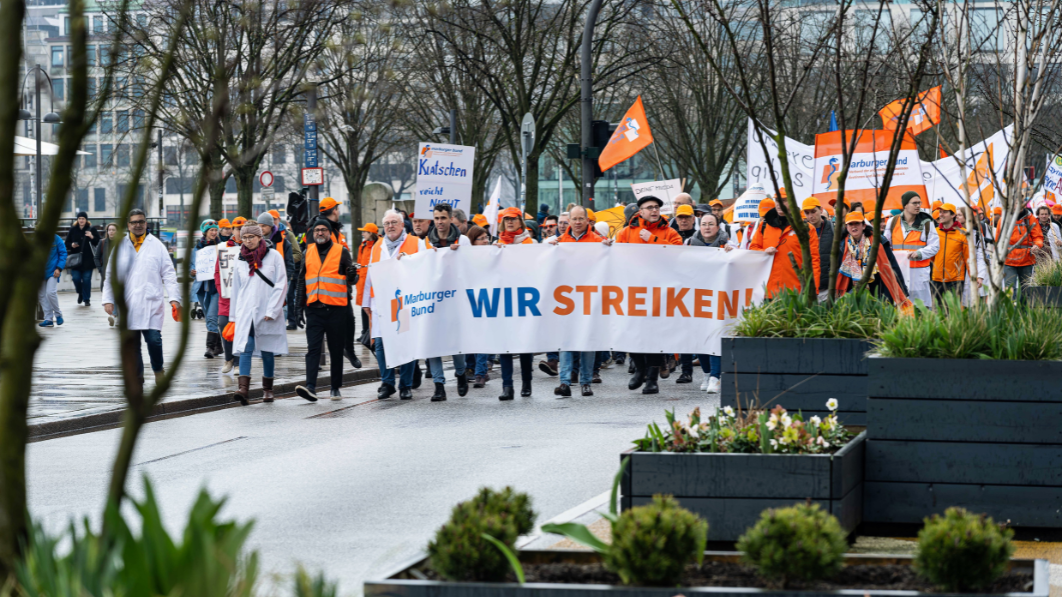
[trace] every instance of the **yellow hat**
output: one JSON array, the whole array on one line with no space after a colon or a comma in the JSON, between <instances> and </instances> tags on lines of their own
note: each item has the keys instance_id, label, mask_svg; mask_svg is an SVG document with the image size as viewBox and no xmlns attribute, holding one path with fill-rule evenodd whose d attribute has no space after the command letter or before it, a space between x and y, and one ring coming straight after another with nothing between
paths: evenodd
<instances>
[{"instance_id":1,"label":"yellow hat","mask_svg":"<svg viewBox=\"0 0 1062 597\"><path fill-rule=\"evenodd\" d=\"M802 205L801 209L806 211L817 208L821 208L822 206L820 202L816 197L810 197L805 199Z\"/></svg>"},{"instance_id":2,"label":"yellow hat","mask_svg":"<svg viewBox=\"0 0 1062 597\"><path fill-rule=\"evenodd\" d=\"M692 206L683 204L683 205L678 206L675 212L675 217L687 216L694 217L694 211Z\"/></svg>"}]
</instances>

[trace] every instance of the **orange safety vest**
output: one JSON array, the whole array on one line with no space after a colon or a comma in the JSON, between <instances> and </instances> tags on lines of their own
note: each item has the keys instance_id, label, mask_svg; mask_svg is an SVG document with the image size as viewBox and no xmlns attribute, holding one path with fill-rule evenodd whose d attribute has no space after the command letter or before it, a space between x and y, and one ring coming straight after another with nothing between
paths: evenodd
<instances>
[{"instance_id":1,"label":"orange safety vest","mask_svg":"<svg viewBox=\"0 0 1062 597\"><path fill-rule=\"evenodd\" d=\"M398 252L408 255L412 255L418 252L421 239L413 234L407 234L407 237L399 248ZM375 263L379 262L382 254L382 249L385 239L382 235L372 248L370 263ZM426 240L423 240L427 248L432 248L430 243ZM370 288L370 296L375 297L374 288Z\"/></svg>"},{"instance_id":2,"label":"orange safety vest","mask_svg":"<svg viewBox=\"0 0 1062 597\"><path fill-rule=\"evenodd\" d=\"M924 230L925 224L923 223L922 227L911 231L905 234L903 232L902 214L894 217L891 238L892 248L895 250L918 251L927 246L927 242L920 239ZM909 261L909 267L914 268L922 268L929 267L933 260L933 258L915 261Z\"/></svg>"},{"instance_id":3,"label":"orange safety vest","mask_svg":"<svg viewBox=\"0 0 1062 597\"><path fill-rule=\"evenodd\" d=\"M316 243L307 249L305 257L305 275L307 304L319 301L327 305L344 306L348 304L346 277L340 273L339 269L343 247L333 244L326 255L323 264L320 258Z\"/></svg>"}]
</instances>

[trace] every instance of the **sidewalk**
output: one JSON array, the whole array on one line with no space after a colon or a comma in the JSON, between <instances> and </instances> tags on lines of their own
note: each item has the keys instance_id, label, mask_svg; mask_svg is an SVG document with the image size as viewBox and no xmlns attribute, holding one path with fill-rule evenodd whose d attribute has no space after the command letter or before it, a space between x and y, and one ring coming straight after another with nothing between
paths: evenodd
<instances>
[{"instance_id":1,"label":"sidewalk","mask_svg":"<svg viewBox=\"0 0 1062 597\"><path fill-rule=\"evenodd\" d=\"M91 308L77 304L76 293L59 292L59 301L65 322L61 327L38 328L43 340L35 358L33 387L29 407L30 427L43 426L31 435L61 431L68 427L76 428L90 422L74 420L95 417L103 425L124 408L123 387L119 368L117 327L109 327L97 285L93 291ZM182 408L220 404L236 387L235 377L221 374L223 357L208 359L203 356L207 334L204 320L192 320L188 352L163 403L182 403ZM276 358L275 385L279 389L305 380L306 335L303 329L288 332L289 354ZM173 321L167 309L162 335L164 358L168 366L178 349L180 324ZM355 371L358 379L374 379L378 377L375 358L362 346L354 344L364 368L354 371L348 362L344 362L344 377L349 380ZM260 389L261 361L255 358L252 369L252 391ZM148 388L153 384L147 352L142 346ZM328 377L327 368L321 374L321 380ZM53 425L57 422L66 422L70 425ZM111 413L109 417L94 416Z\"/></svg>"}]
</instances>

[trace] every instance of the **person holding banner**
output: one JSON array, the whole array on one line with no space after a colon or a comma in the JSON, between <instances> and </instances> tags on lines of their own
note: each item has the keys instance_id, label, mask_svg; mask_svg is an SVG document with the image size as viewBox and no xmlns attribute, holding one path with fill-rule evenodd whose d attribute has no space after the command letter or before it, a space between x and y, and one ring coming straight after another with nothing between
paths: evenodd
<instances>
[{"instance_id":1,"label":"person holding banner","mask_svg":"<svg viewBox=\"0 0 1062 597\"><path fill-rule=\"evenodd\" d=\"M902 214L890 218L884 226L885 238L889 239L893 250L909 251L904 258L909 259L909 288L911 300L922 300L925 305L929 306L933 305L933 296L930 277L930 266L940 246L936 225L932 217L921 211L922 199L915 191L908 191L901 196Z\"/></svg>"},{"instance_id":2,"label":"person holding banner","mask_svg":"<svg viewBox=\"0 0 1062 597\"><path fill-rule=\"evenodd\" d=\"M500 361L502 380L502 393L498 399L502 401L509 401L514 399L514 384L513 380L514 366L513 360L515 356L519 358L522 382L521 397L528 397L532 395L531 381L533 366L533 354L500 354ZM503 247L516 244L536 244L531 231L527 227L523 212L515 207L508 207L500 213L501 226L495 246Z\"/></svg>"},{"instance_id":3,"label":"person holding banner","mask_svg":"<svg viewBox=\"0 0 1062 597\"><path fill-rule=\"evenodd\" d=\"M500 246L518 244L536 244L531 231L526 227L523 213L519 208L513 207L508 207L499 214L499 219L502 225L497 240L494 244Z\"/></svg>"},{"instance_id":4,"label":"person holding banner","mask_svg":"<svg viewBox=\"0 0 1062 597\"><path fill-rule=\"evenodd\" d=\"M428 243L435 248L448 248L455 251L461 246L467 246L471 244L467 238L461 234L452 217L452 208L449 204L439 203L433 207L433 218L434 226L428 231ZM445 375L441 357L427 358L427 363L433 377L435 389L431 402L446 401L445 382ZM466 396L469 387L467 379L465 355L457 354L452 357L459 396Z\"/></svg>"},{"instance_id":5,"label":"person holding banner","mask_svg":"<svg viewBox=\"0 0 1062 597\"><path fill-rule=\"evenodd\" d=\"M370 267L366 273L365 291L369 296L367 308L371 323L371 334L380 371L381 385L378 391L378 399L386 399L395 393L395 377L393 369L387 365L381 333L384 325L394 325L390 316L391 310L388 306L392 299L398 300L402 297L376 297L373 290L371 272L371 265L389 259L399 259L404 255L411 255L432 246L404 229L404 218L395 210L388 210L383 217L384 234L373 247L370 259ZM400 365L398 397L403 400L412 399L414 361Z\"/></svg>"},{"instance_id":6,"label":"person holding banner","mask_svg":"<svg viewBox=\"0 0 1062 597\"><path fill-rule=\"evenodd\" d=\"M687 246L714 248L729 250L727 232L721 225L720 218L708 211L700 219L699 231L686 242ZM721 355L697 354L704 377L700 389L712 393L718 393L721 388ZM693 372L693 354L681 354L681 365L682 371L675 383L691 383Z\"/></svg>"},{"instance_id":7,"label":"person holding banner","mask_svg":"<svg viewBox=\"0 0 1062 597\"><path fill-rule=\"evenodd\" d=\"M219 249L218 259L215 265L215 286L219 289L218 308L218 326L220 330L224 330L229 322L230 308L230 295L235 259L239 254L241 233L240 228L246 221L241 218L237 218L240 227L233 227L232 233ZM236 364L233 354L232 341L227 339L222 335L221 340L224 352L225 362L222 369L223 374L231 373ZM224 261L225 267L221 268Z\"/></svg>"},{"instance_id":8,"label":"person holding banner","mask_svg":"<svg viewBox=\"0 0 1062 597\"><path fill-rule=\"evenodd\" d=\"M869 264L869 257L873 239L874 230L866 221L864 213L853 211L845 216L846 231L847 235L843 242L843 249L836 287L838 297L844 294L862 278ZM868 291L877 296L890 298L899 309L909 312L912 307L900 269L886 236L882 233L878 247L878 254L871 277L866 287Z\"/></svg>"},{"instance_id":9,"label":"person holding banner","mask_svg":"<svg viewBox=\"0 0 1062 597\"><path fill-rule=\"evenodd\" d=\"M803 266L803 258L800 243L788 220L786 193L783 188L773 209L768 210L756 228L749 246L750 250L761 251L773 256L773 263L764 298L771 298L785 288L800 290L801 282L791 263L790 255L799 268ZM818 246L818 235L814 228L809 227L808 231L811 250L811 267L814 277L815 289L819 286L821 267Z\"/></svg>"}]
</instances>

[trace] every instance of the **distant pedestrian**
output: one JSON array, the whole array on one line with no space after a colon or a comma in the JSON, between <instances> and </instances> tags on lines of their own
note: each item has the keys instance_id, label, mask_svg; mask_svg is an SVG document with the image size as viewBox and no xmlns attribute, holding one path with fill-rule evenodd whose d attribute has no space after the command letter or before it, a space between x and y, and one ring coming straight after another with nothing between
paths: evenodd
<instances>
[{"instance_id":1,"label":"distant pedestrian","mask_svg":"<svg viewBox=\"0 0 1062 597\"><path fill-rule=\"evenodd\" d=\"M215 265L215 285L218 290L218 329L223 332L230 320L230 298L225 298L225 288L229 288L231 293L232 278L234 270L234 263L230 263L227 269L227 279L222 280L221 263L220 258ZM235 359L233 355L233 345L231 340L226 340L223 333L221 339L225 361L222 370L222 374L228 374L232 372L236 365ZM221 246L228 248L241 247L241 229L246 220L237 217L237 221L242 220L239 226L233 226L232 234Z\"/></svg>"},{"instance_id":2,"label":"distant pedestrian","mask_svg":"<svg viewBox=\"0 0 1062 597\"><path fill-rule=\"evenodd\" d=\"M83 304L90 307L92 273L96 268L96 247L100 240L99 231L92 227L87 217L87 213L83 211L78 213L76 222L68 229L66 241L68 257L67 264L78 295L78 304Z\"/></svg>"},{"instance_id":3,"label":"distant pedestrian","mask_svg":"<svg viewBox=\"0 0 1062 597\"><path fill-rule=\"evenodd\" d=\"M124 295L126 306L125 320L128 329L137 332L137 371L142 383L143 379L143 361L140 349L140 337L146 343L156 382L160 381L164 373L161 329L163 324L165 299L163 295L168 296L174 321L180 321L180 291L172 261L164 244L157 238L147 233L147 219L144 210L134 209L129 212L128 223L129 235L119 242L116 258L108 264L108 279L115 274L124 285ZM113 289L111 284L106 284L103 291L104 308L108 315L115 315Z\"/></svg>"},{"instance_id":4,"label":"distant pedestrian","mask_svg":"<svg viewBox=\"0 0 1062 597\"><path fill-rule=\"evenodd\" d=\"M223 353L223 349L218 322L218 289L213 279L198 281L198 300L203 309L206 323L207 333L205 358L213 358ZM196 252L219 244L219 226L212 218L202 222L200 228L203 235L196 244ZM195 262L195 253L193 253L193 265ZM191 275L196 275L194 268Z\"/></svg>"},{"instance_id":5,"label":"distant pedestrian","mask_svg":"<svg viewBox=\"0 0 1062 597\"><path fill-rule=\"evenodd\" d=\"M106 281L106 268L112 247L119 241L117 224L113 223L108 223L104 229L104 237L97 247L97 255L96 260L101 280L101 292ZM112 320L111 325L114 325Z\"/></svg>"},{"instance_id":6,"label":"distant pedestrian","mask_svg":"<svg viewBox=\"0 0 1062 597\"><path fill-rule=\"evenodd\" d=\"M62 271L65 267L68 255L65 244L59 236L55 235L53 243L44 272L44 280L39 291L38 299L44 313L44 319L38 326L43 327L61 326L64 322L59 306L57 294L57 283Z\"/></svg>"},{"instance_id":7,"label":"distant pedestrian","mask_svg":"<svg viewBox=\"0 0 1062 597\"><path fill-rule=\"evenodd\" d=\"M262 389L264 402L273 402L274 356L289 351L283 315L283 306L287 293L287 279L283 256L268 243L263 242L263 231L259 224L250 221L241 228L241 250L236 262L230 298L230 318L234 324L233 337L233 349L240 354L239 363L238 388L232 398L244 405L248 404L252 355L256 353L261 355L263 363Z\"/></svg>"}]
</instances>

